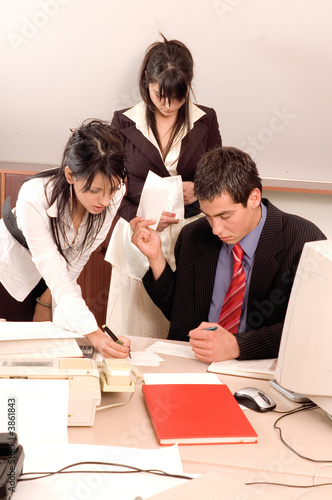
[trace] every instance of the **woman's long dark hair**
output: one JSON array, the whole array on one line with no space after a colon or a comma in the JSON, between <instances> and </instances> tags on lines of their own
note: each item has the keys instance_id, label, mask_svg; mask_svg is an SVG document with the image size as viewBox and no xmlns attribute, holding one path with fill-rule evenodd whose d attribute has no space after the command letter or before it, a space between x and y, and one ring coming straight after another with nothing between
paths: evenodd
<instances>
[{"instance_id":1,"label":"woman's long dark hair","mask_svg":"<svg viewBox=\"0 0 332 500\"><path fill-rule=\"evenodd\" d=\"M165 160L175 138L182 128L186 127L189 133L190 126L189 107L190 100L191 84L193 77L193 59L190 51L182 42L175 40L168 41L162 34L163 41L152 44L148 48L141 66L139 77L139 86L141 95L143 100L147 106L146 117L148 125L154 134L161 150L161 142L157 130L155 116L156 109L150 98L149 89L149 84L158 83L160 88L160 98L170 101L174 98L178 100L186 99L184 103L178 111L176 120L166 148L162 153Z\"/></svg>"},{"instance_id":2,"label":"woman's long dark hair","mask_svg":"<svg viewBox=\"0 0 332 500\"><path fill-rule=\"evenodd\" d=\"M65 167L69 166L75 180L85 180L84 192L89 189L95 177L98 172L110 180L112 188L116 189L120 182L124 182L126 177L126 170L124 165L125 155L123 144L117 131L107 122L100 120L91 120L85 122L73 132L66 145L60 167L38 173L30 178L50 177L45 186L45 193L47 197L48 185L51 185L51 195L47 199L50 207L57 200L58 214L57 218L50 218L52 233L60 254L64 257L60 235L66 243L71 246L66 234L64 220L69 211L74 211L77 203L75 191L70 189L70 185L67 181L65 175ZM98 214L88 213L87 229L79 253L90 247L101 228L106 216L106 210Z\"/></svg>"}]
</instances>

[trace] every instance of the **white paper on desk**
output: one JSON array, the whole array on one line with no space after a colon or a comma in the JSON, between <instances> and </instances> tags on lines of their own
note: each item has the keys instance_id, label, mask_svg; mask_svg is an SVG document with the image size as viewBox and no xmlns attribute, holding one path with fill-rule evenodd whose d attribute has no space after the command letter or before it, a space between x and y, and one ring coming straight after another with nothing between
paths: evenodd
<instances>
[{"instance_id":1,"label":"white paper on desk","mask_svg":"<svg viewBox=\"0 0 332 500\"><path fill-rule=\"evenodd\" d=\"M183 219L184 215L184 204L183 199L182 180L181 176L160 177L151 171L149 171L144 184L140 199L139 205L137 211L137 216L147 219L152 219L157 222L149 227L156 229L163 211L168 211L176 214L176 218Z\"/></svg>"},{"instance_id":2,"label":"white paper on desk","mask_svg":"<svg viewBox=\"0 0 332 500\"><path fill-rule=\"evenodd\" d=\"M150 352L146 351L138 351L134 352L131 352L131 357L133 358L129 360L131 365L140 366L160 366L160 363L164 361L164 359L163 359L155 353L151 351Z\"/></svg>"},{"instance_id":3,"label":"white paper on desk","mask_svg":"<svg viewBox=\"0 0 332 500\"><path fill-rule=\"evenodd\" d=\"M40 339L18 340L9 340L11 341L4 340L0 342L0 357L5 359L16 357L27 359L45 358L74 357L81 357L82 353L75 339L68 338L64 339L58 338L53 339Z\"/></svg>"},{"instance_id":4,"label":"white paper on desk","mask_svg":"<svg viewBox=\"0 0 332 500\"><path fill-rule=\"evenodd\" d=\"M145 384L149 385L172 384L206 384L219 385L223 383L220 380L217 375L210 373L146 373L143 375Z\"/></svg>"},{"instance_id":5,"label":"white paper on desk","mask_svg":"<svg viewBox=\"0 0 332 500\"><path fill-rule=\"evenodd\" d=\"M233 479L224 474L222 474L218 471L212 470L200 476L159 494L151 496L148 500L218 500L222 499L227 500L259 500L257 499L279 500L286 497L280 495L280 488L273 492L271 488L267 490L263 490L261 485L254 486L252 485L247 485L242 481ZM294 498L294 493L293 495L286 498Z\"/></svg>"},{"instance_id":6,"label":"white paper on desk","mask_svg":"<svg viewBox=\"0 0 332 500\"><path fill-rule=\"evenodd\" d=\"M158 341L146 348L145 350L170 355L188 358L196 359L194 354L190 345L180 345L169 342Z\"/></svg>"},{"instance_id":7,"label":"white paper on desk","mask_svg":"<svg viewBox=\"0 0 332 500\"><path fill-rule=\"evenodd\" d=\"M32 498L36 500L70 500L84 499L93 500L110 499L133 500L137 497L147 498L152 495L180 484L187 480L163 477L146 473L122 474L103 474L96 472L102 470L110 470L109 466L88 464L75 468L92 472L81 474L58 475L35 481L19 482L16 488L15 500L24 500ZM37 471L54 471L73 463L85 461L95 461L121 463L145 469L157 469L177 474L183 474L182 464L177 446L173 446L150 450L146 449L71 444L62 446L42 446L26 447L25 456L24 472ZM116 466L110 469L116 470Z\"/></svg>"},{"instance_id":8,"label":"white paper on desk","mask_svg":"<svg viewBox=\"0 0 332 500\"><path fill-rule=\"evenodd\" d=\"M69 338L77 338L83 336L75 332L72 332L58 328L51 321L41 322L14 322L9 321L5 322L0 322L0 340L16 340L39 339Z\"/></svg>"},{"instance_id":9,"label":"white paper on desk","mask_svg":"<svg viewBox=\"0 0 332 500\"><path fill-rule=\"evenodd\" d=\"M0 428L1 432L6 432L8 428L8 415L15 415L15 419L11 419L17 432L19 443L24 447L31 444L54 443L67 443L68 400L69 394L69 380L46 380L24 379L0 379ZM10 406L7 404L10 399L15 399L15 404ZM15 409L15 412L11 411L8 413L9 408Z\"/></svg>"}]
</instances>

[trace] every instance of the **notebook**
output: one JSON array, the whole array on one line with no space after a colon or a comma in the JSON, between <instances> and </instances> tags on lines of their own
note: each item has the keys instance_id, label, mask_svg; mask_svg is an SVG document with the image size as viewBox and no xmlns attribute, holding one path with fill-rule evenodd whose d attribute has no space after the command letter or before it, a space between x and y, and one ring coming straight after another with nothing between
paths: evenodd
<instances>
[{"instance_id":1,"label":"notebook","mask_svg":"<svg viewBox=\"0 0 332 500\"><path fill-rule=\"evenodd\" d=\"M275 378L275 375L274 375L277 363L277 359L242 360L233 359L228 361L214 362L208 366L208 371L211 372L231 375L269 380Z\"/></svg>"},{"instance_id":2,"label":"notebook","mask_svg":"<svg viewBox=\"0 0 332 500\"><path fill-rule=\"evenodd\" d=\"M184 444L248 443L257 442L257 434L227 386L223 384L184 384L143 384L142 389L143 395L159 445Z\"/></svg>"}]
</instances>

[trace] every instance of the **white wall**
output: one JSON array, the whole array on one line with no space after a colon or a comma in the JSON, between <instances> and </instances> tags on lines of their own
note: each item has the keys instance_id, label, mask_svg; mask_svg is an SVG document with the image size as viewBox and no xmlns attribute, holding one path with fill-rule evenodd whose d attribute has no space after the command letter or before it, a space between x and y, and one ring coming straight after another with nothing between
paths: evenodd
<instances>
[{"instance_id":1,"label":"white wall","mask_svg":"<svg viewBox=\"0 0 332 500\"><path fill-rule=\"evenodd\" d=\"M1 58L0 162L29 162L55 164L59 162L70 129L91 116L111 120L113 111L133 104L139 100L137 74L146 47L159 38L159 31L169 38L178 38L187 44L192 51L195 62L194 86L197 102L214 107L218 115L224 144L238 146L247 151L256 159L261 176L332 181L332 151L331 144L332 114L332 68L331 61L332 31L330 27L332 3L328 0L35 0L0 0Z\"/></svg>"},{"instance_id":2,"label":"white wall","mask_svg":"<svg viewBox=\"0 0 332 500\"><path fill-rule=\"evenodd\" d=\"M309 193L288 192L272 191L264 191L263 196L269 199L272 203L285 212L296 214L311 221L321 229L328 239L332 239L332 222L331 218L332 210L332 195L325 195Z\"/></svg>"}]
</instances>

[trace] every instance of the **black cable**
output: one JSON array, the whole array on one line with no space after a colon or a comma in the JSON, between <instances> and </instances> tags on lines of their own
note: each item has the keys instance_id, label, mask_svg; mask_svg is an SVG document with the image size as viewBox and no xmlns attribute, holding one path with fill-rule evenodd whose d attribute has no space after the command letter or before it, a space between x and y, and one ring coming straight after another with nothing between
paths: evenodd
<instances>
[{"instance_id":1,"label":"black cable","mask_svg":"<svg viewBox=\"0 0 332 500\"><path fill-rule=\"evenodd\" d=\"M287 416L300 412L305 411L311 410L317 408L317 407L318 406L313 403L311 404L307 404L294 409L283 415L276 420L274 424L274 428L279 432L279 435L280 439L285 446L295 454L301 458L302 458L309 461L317 463L332 463L332 459L330 460L324 460L314 459L301 454L289 445L285 440L282 435L282 431L280 427L276 425L279 421Z\"/></svg>"},{"instance_id":2,"label":"black cable","mask_svg":"<svg viewBox=\"0 0 332 500\"><path fill-rule=\"evenodd\" d=\"M282 436L282 432L281 428L277 425L280 420L290 415L303 411L311 410L319 407L313 403L306 403L301 406L287 412L275 412L278 413L285 413L277 419L274 424L274 429L278 430L280 439L285 446L295 454L301 458L308 460L312 462L325 463L330 463L332 466L332 460L319 460L310 458L303 455L298 452L287 443ZM324 486L332 486L332 482L315 484L307 485L295 485L291 484L281 483L262 481L257 481L255 482L248 482L244 484L249 485L266 485L281 486L293 488L314 488Z\"/></svg>"},{"instance_id":3,"label":"black cable","mask_svg":"<svg viewBox=\"0 0 332 500\"><path fill-rule=\"evenodd\" d=\"M296 485L283 483L271 482L258 481L256 482L249 482L244 484L249 485L262 485L262 484L266 485L281 486L293 488L314 488L324 486L332 486L332 482L327 483L323 483L307 485Z\"/></svg>"},{"instance_id":4,"label":"black cable","mask_svg":"<svg viewBox=\"0 0 332 500\"><path fill-rule=\"evenodd\" d=\"M310 402L306 402L304 403L303 403L299 406L295 408L292 410L288 410L282 411L274 409L273 412L273 413L282 414L288 414L296 410L301 410L307 407L307 406L314 407L314 406L316 407L318 406L314 404L316 403Z\"/></svg>"},{"instance_id":5,"label":"black cable","mask_svg":"<svg viewBox=\"0 0 332 500\"><path fill-rule=\"evenodd\" d=\"M43 478L52 476L58 474L83 473L105 473L118 474L139 473L143 472L162 476L169 477L191 480L193 478L185 475L168 473L157 469L141 469L130 465L107 462L82 461L84 462L80 462L68 465L57 471L49 472L30 472L22 473L18 480L19 481L29 481ZM100 471L96 470L86 470L69 471L66 469L80 465L104 465L116 467L120 467L125 468L130 470L123 471L105 470ZM29 478L24 478L21 476L26 476L29 475L38 475L40 476Z\"/></svg>"},{"instance_id":6,"label":"black cable","mask_svg":"<svg viewBox=\"0 0 332 500\"><path fill-rule=\"evenodd\" d=\"M68 465L57 471L49 472L32 472L22 473L18 480L19 481L29 481L52 476L58 474L89 473L93 472L96 473L126 474L131 473L148 473L163 476L190 480L193 478L185 475L167 473L167 472L156 469L141 469L130 465L107 462L84 461ZM274 422L274 428L279 431L279 436L283 444L294 453L301 458L314 462L325 463L332 463L332 460L319 460L304 456L291 447L283 438L281 428L277 424L279 421L287 416L303 411L311 410L317 408L317 405L308 403L287 412L280 412L274 411L277 413L284 413ZM131 470L119 471L112 470L108 471L103 470L101 471L96 470L94 471L88 470L68 471L68 469L80 465L102 465L125 468ZM312 488L324 486L331 486L332 483L322 483L314 485L296 485L281 483L259 481L244 483L247 485L256 485L260 484L282 486L296 488ZM26 476L28 475L40 475L36 477L24 478L21 476Z\"/></svg>"}]
</instances>

